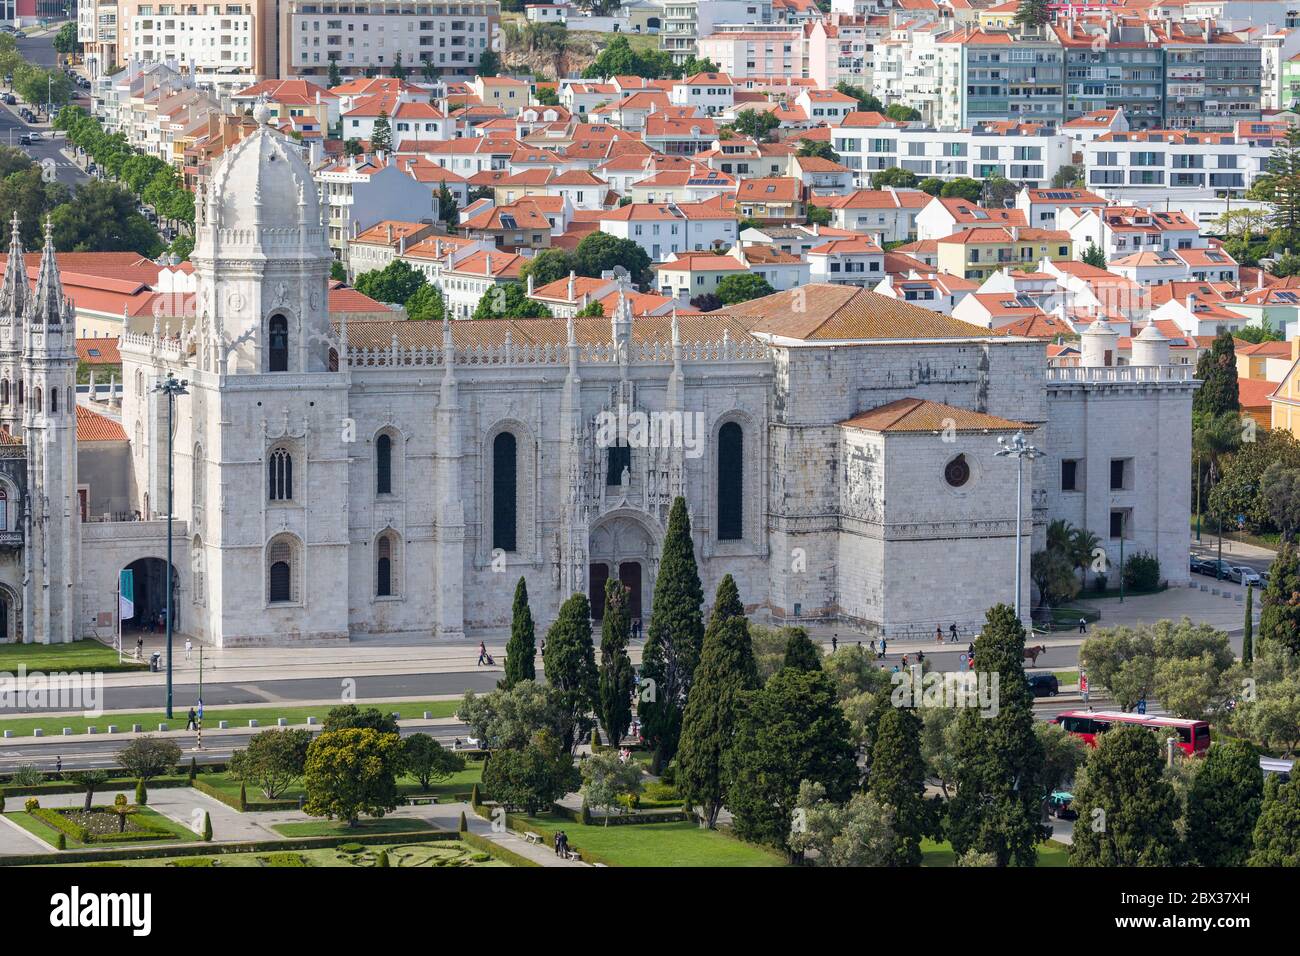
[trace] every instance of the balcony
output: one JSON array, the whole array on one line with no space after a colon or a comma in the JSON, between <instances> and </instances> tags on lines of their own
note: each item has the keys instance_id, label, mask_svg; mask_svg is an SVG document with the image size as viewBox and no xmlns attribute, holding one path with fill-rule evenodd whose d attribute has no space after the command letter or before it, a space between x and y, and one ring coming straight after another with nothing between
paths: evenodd
<instances>
[{"instance_id":1,"label":"balcony","mask_svg":"<svg viewBox=\"0 0 1300 956\"><path fill-rule=\"evenodd\" d=\"M0 531L0 550L5 549L13 549L22 548L24 541L23 532L20 530L8 530L6 531Z\"/></svg>"}]
</instances>

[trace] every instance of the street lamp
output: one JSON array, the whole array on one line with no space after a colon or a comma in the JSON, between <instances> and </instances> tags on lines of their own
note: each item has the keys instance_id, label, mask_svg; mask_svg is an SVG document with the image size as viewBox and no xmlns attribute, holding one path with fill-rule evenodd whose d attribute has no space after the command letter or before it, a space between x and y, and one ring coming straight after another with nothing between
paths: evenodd
<instances>
[{"instance_id":1,"label":"street lamp","mask_svg":"<svg viewBox=\"0 0 1300 956\"><path fill-rule=\"evenodd\" d=\"M174 428L173 421L175 397L187 394L188 380L179 380L169 372L167 378L155 384L152 391L166 395L167 400L168 450L167 495L167 542L165 615L166 637L166 715L169 720L173 718L173 616L172 601L173 579L173 513L174 509L173 490L174 467L173 462Z\"/></svg>"},{"instance_id":2,"label":"street lamp","mask_svg":"<svg viewBox=\"0 0 1300 956\"><path fill-rule=\"evenodd\" d=\"M1026 441L1023 431L1017 431L1009 441L1003 436L998 437L999 450L994 453L996 457L1014 458L1017 462L1016 530L1015 535L1015 593L1014 606L1017 620L1021 620L1021 550L1023 461L1027 459L1032 460L1042 456L1042 452Z\"/></svg>"}]
</instances>

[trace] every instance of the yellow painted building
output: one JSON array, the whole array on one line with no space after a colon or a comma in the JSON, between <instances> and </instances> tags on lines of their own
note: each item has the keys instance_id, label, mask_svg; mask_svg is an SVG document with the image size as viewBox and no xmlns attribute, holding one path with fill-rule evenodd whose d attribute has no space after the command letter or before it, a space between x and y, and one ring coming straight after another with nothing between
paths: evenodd
<instances>
[{"instance_id":1,"label":"yellow painted building","mask_svg":"<svg viewBox=\"0 0 1300 956\"><path fill-rule=\"evenodd\" d=\"M978 281L1005 268L1033 272L1040 260L1065 261L1072 259L1073 244L1068 232L1016 227L976 227L966 229L937 241L937 266L940 271Z\"/></svg>"}]
</instances>

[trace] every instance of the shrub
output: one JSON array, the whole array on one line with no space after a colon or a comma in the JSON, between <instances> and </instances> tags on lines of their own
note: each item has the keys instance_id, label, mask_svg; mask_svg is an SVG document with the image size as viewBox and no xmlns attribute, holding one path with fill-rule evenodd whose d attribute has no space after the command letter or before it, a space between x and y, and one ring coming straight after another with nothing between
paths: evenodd
<instances>
[{"instance_id":1,"label":"shrub","mask_svg":"<svg viewBox=\"0 0 1300 956\"><path fill-rule=\"evenodd\" d=\"M302 868L308 865L300 854L292 852L280 852L258 857L258 862L265 866L284 868Z\"/></svg>"},{"instance_id":2,"label":"shrub","mask_svg":"<svg viewBox=\"0 0 1300 956\"><path fill-rule=\"evenodd\" d=\"M591 731L590 746L593 753L599 749L601 745L601 740L598 728L593 727Z\"/></svg>"},{"instance_id":3,"label":"shrub","mask_svg":"<svg viewBox=\"0 0 1300 956\"><path fill-rule=\"evenodd\" d=\"M211 842L213 835L213 831L210 816L205 810L202 835L204 842Z\"/></svg>"},{"instance_id":4,"label":"shrub","mask_svg":"<svg viewBox=\"0 0 1300 956\"><path fill-rule=\"evenodd\" d=\"M680 795L675 787L665 782L661 781L646 784L643 789L645 799L653 803L675 803L680 802Z\"/></svg>"},{"instance_id":5,"label":"shrub","mask_svg":"<svg viewBox=\"0 0 1300 956\"><path fill-rule=\"evenodd\" d=\"M388 854L386 850L381 850L377 856L375 866L382 868L387 868L390 866Z\"/></svg>"},{"instance_id":6,"label":"shrub","mask_svg":"<svg viewBox=\"0 0 1300 956\"><path fill-rule=\"evenodd\" d=\"M677 767L675 761L664 768L660 774L660 778L662 782L671 786L675 786L676 782L676 777Z\"/></svg>"},{"instance_id":7,"label":"shrub","mask_svg":"<svg viewBox=\"0 0 1300 956\"><path fill-rule=\"evenodd\" d=\"M66 850L66 835L61 831L57 834L56 845L56 849L61 850Z\"/></svg>"},{"instance_id":8,"label":"shrub","mask_svg":"<svg viewBox=\"0 0 1300 956\"><path fill-rule=\"evenodd\" d=\"M1108 580L1107 575L1099 573L1094 578L1094 587L1097 592L1106 592Z\"/></svg>"},{"instance_id":9,"label":"shrub","mask_svg":"<svg viewBox=\"0 0 1300 956\"><path fill-rule=\"evenodd\" d=\"M1124 564L1123 573L1124 584L1127 589L1135 591L1152 591L1158 589L1160 582L1160 568L1158 559L1149 553L1143 552L1129 557Z\"/></svg>"},{"instance_id":10,"label":"shrub","mask_svg":"<svg viewBox=\"0 0 1300 956\"><path fill-rule=\"evenodd\" d=\"M467 818L465 812L463 811L459 814L458 827L458 832L463 833L468 832Z\"/></svg>"},{"instance_id":11,"label":"shrub","mask_svg":"<svg viewBox=\"0 0 1300 956\"><path fill-rule=\"evenodd\" d=\"M216 862L214 858L208 857L190 857L169 861L167 865L173 867L191 868L198 867L212 867L216 866Z\"/></svg>"},{"instance_id":12,"label":"shrub","mask_svg":"<svg viewBox=\"0 0 1300 956\"><path fill-rule=\"evenodd\" d=\"M247 799L246 786L241 782L239 797L239 810L242 812L246 811L247 807Z\"/></svg>"},{"instance_id":13,"label":"shrub","mask_svg":"<svg viewBox=\"0 0 1300 956\"><path fill-rule=\"evenodd\" d=\"M142 779L137 782L135 790L135 803L139 806L146 806L148 797L147 789L144 780Z\"/></svg>"},{"instance_id":14,"label":"shrub","mask_svg":"<svg viewBox=\"0 0 1300 956\"><path fill-rule=\"evenodd\" d=\"M40 808L40 804L38 799L34 797L30 797L25 802L24 807L27 813L31 813Z\"/></svg>"},{"instance_id":15,"label":"shrub","mask_svg":"<svg viewBox=\"0 0 1300 956\"><path fill-rule=\"evenodd\" d=\"M353 842L340 844L337 848L340 852L351 855L354 855L363 851L364 847L362 844Z\"/></svg>"},{"instance_id":16,"label":"shrub","mask_svg":"<svg viewBox=\"0 0 1300 956\"><path fill-rule=\"evenodd\" d=\"M470 798L470 802L471 806L477 807L481 805L481 797L478 783L474 783L472 787Z\"/></svg>"},{"instance_id":17,"label":"shrub","mask_svg":"<svg viewBox=\"0 0 1300 956\"><path fill-rule=\"evenodd\" d=\"M37 785L45 782L45 774L29 763L17 766L10 778L10 784L24 787Z\"/></svg>"},{"instance_id":18,"label":"shrub","mask_svg":"<svg viewBox=\"0 0 1300 956\"><path fill-rule=\"evenodd\" d=\"M192 755L188 772L188 780L192 785L197 775L197 769L196 760Z\"/></svg>"},{"instance_id":19,"label":"shrub","mask_svg":"<svg viewBox=\"0 0 1300 956\"><path fill-rule=\"evenodd\" d=\"M590 826L592 823L592 818L589 805L586 799L583 799L581 806L581 823L586 826Z\"/></svg>"}]
</instances>

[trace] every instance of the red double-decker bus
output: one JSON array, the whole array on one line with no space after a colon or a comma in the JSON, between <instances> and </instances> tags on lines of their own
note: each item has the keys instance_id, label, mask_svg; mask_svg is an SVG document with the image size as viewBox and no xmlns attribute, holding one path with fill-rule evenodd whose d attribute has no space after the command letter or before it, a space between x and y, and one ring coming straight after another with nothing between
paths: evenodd
<instances>
[{"instance_id":1,"label":"red double-decker bus","mask_svg":"<svg viewBox=\"0 0 1300 956\"><path fill-rule=\"evenodd\" d=\"M1096 747L1098 735L1119 724L1134 724L1144 727L1165 737L1176 736L1180 750L1189 755L1201 755L1208 751L1210 744L1210 726L1206 721L1143 715L1133 713L1098 711L1067 711L1057 715L1053 722L1063 727L1067 732L1081 737L1090 746Z\"/></svg>"}]
</instances>

